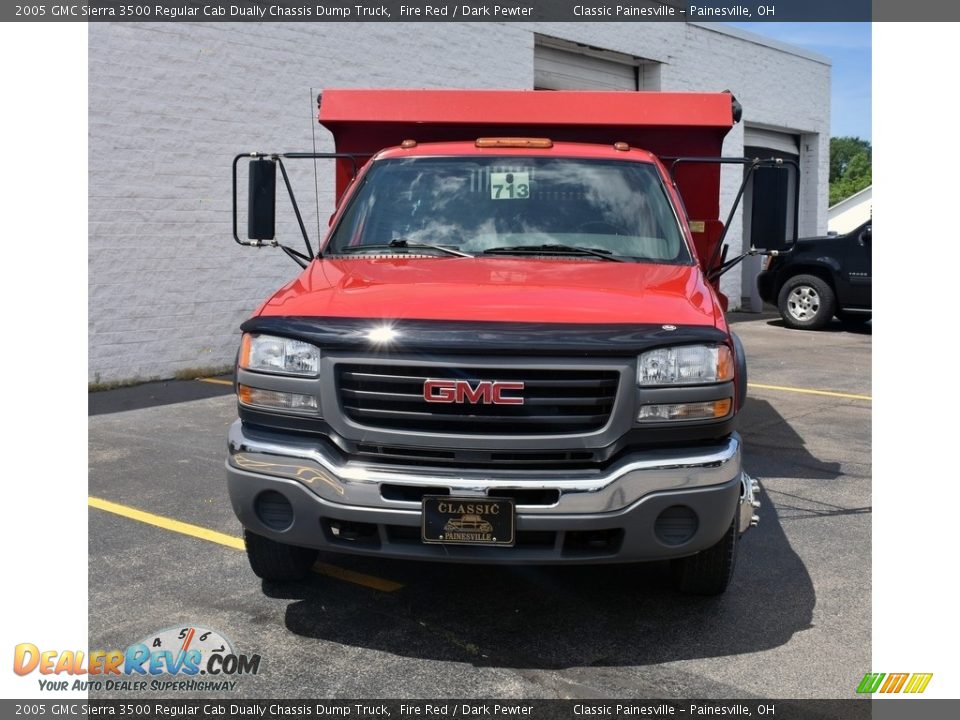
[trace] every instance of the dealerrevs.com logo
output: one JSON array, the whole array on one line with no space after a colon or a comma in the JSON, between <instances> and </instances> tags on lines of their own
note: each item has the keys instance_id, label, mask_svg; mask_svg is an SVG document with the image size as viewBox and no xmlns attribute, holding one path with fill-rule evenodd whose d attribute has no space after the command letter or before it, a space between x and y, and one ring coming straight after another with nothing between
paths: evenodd
<instances>
[{"instance_id":1,"label":"dealerrevs.com logo","mask_svg":"<svg viewBox=\"0 0 960 720\"><path fill-rule=\"evenodd\" d=\"M236 676L255 675L259 672L261 656L236 653L228 639L217 631L197 626L169 628L153 633L123 649L76 651L43 650L31 643L22 643L15 646L13 671L23 677L37 672L40 689L55 691L71 690L86 691L231 691L237 686ZM64 676L87 676L82 678L64 679Z\"/></svg>"},{"instance_id":2,"label":"dealerrevs.com logo","mask_svg":"<svg viewBox=\"0 0 960 720\"><path fill-rule=\"evenodd\" d=\"M866 673L855 691L863 694L884 693L897 693L916 694L923 693L933 676L933 673Z\"/></svg>"}]
</instances>

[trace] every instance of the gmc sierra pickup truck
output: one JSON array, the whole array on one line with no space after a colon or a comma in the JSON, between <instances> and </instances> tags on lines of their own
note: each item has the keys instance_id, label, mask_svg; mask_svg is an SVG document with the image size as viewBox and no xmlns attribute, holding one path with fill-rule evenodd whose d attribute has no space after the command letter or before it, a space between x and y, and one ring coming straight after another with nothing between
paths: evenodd
<instances>
[{"instance_id":1,"label":"gmc sierra pickup truck","mask_svg":"<svg viewBox=\"0 0 960 720\"><path fill-rule=\"evenodd\" d=\"M243 245L280 247L304 268L300 275L269 297L243 325L236 377L239 418L230 429L226 467L231 503L242 525L251 568L261 578L278 581L304 577L320 551L463 563L627 563L670 559L678 589L697 594L723 593L732 575L739 536L756 522L757 484L743 472L737 417L746 399L744 349L727 325L715 275L723 224L719 219L720 167L707 160L720 154L723 137L739 117L739 106L729 93L612 93L505 91L327 90L320 99L319 121L334 134L336 153L250 153L234 160L234 238ZM283 160L332 157L336 168L336 211L318 250L296 251L274 240L274 190L278 168L297 209ZM248 240L236 236L236 165L249 159ZM667 166L682 155L692 162L675 180Z\"/></svg>"}]
</instances>

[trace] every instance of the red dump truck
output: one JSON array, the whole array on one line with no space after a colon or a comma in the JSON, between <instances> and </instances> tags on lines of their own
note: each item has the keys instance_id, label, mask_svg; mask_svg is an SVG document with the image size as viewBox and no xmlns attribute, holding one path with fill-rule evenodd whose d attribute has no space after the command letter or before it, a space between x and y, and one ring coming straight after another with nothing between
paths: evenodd
<instances>
[{"instance_id":1,"label":"red dump truck","mask_svg":"<svg viewBox=\"0 0 960 720\"><path fill-rule=\"evenodd\" d=\"M457 563L584 564L670 560L678 589L703 595L723 592L731 579L739 536L756 522L756 483L744 472L736 421L746 399L746 366L743 348L726 323L717 276L733 263L721 248L720 162L739 162L751 169L758 161L720 159L722 141L741 113L732 94L499 91L326 90L319 99L319 122L334 135L335 153L250 153L234 160L234 238L243 245L280 247L304 269L243 322L236 376L239 418L230 429L226 464L230 499L243 528L250 565L259 577L280 582L305 576L320 551ZM314 250L293 192L284 161L330 158L336 166L336 211ZM307 248L297 250L275 239L275 192L283 180ZM247 239L237 236L237 173L248 160Z\"/></svg>"}]
</instances>

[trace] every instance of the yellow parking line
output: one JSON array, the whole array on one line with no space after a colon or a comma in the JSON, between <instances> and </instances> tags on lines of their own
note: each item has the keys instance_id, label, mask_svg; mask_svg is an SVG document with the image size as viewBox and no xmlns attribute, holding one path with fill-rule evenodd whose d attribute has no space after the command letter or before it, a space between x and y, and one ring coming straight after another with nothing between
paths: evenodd
<instances>
[{"instance_id":1,"label":"yellow parking line","mask_svg":"<svg viewBox=\"0 0 960 720\"><path fill-rule=\"evenodd\" d=\"M147 512L92 496L88 496L88 506L173 532L208 541L238 550L245 550L243 538L230 535L199 526ZM402 588L403 584L374 576L364 574L324 563L317 562L312 570L324 575L384 592L393 592Z\"/></svg>"},{"instance_id":2,"label":"yellow parking line","mask_svg":"<svg viewBox=\"0 0 960 720\"><path fill-rule=\"evenodd\" d=\"M240 538L222 533L199 526L143 511L99 498L88 496L88 505L95 508L167 530L222 545L239 550L244 550L244 541Z\"/></svg>"},{"instance_id":3,"label":"yellow parking line","mask_svg":"<svg viewBox=\"0 0 960 720\"><path fill-rule=\"evenodd\" d=\"M361 585L384 592L393 592L404 587L401 583L369 575L321 562L317 562L313 568L315 572L348 582Z\"/></svg>"},{"instance_id":4,"label":"yellow parking line","mask_svg":"<svg viewBox=\"0 0 960 720\"><path fill-rule=\"evenodd\" d=\"M872 401L872 397L867 395L853 394L813 389L752 383L748 383L748 388L782 391L822 396L850 399Z\"/></svg>"},{"instance_id":5,"label":"yellow parking line","mask_svg":"<svg viewBox=\"0 0 960 720\"><path fill-rule=\"evenodd\" d=\"M205 377L196 379L200 382L215 384L228 385L232 386L234 384L232 380L228 380L217 378L212 378Z\"/></svg>"}]
</instances>

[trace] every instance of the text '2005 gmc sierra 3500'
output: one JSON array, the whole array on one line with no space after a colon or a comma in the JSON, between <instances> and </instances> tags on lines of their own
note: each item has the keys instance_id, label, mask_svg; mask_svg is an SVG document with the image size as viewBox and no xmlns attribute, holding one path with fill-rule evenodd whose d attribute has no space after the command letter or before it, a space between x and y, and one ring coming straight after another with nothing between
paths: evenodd
<instances>
[{"instance_id":1,"label":"text '2005 gmc sierra 3500'","mask_svg":"<svg viewBox=\"0 0 960 720\"><path fill-rule=\"evenodd\" d=\"M703 595L723 592L731 579L739 536L756 522L756 484L743 470L736 421L746 397L746 364L742 346L727 325L717 277L730 264L721 248L725 223L719 219L722 138L739 119L740 107L730 93L660 93L378 90L326 90L319 99L319 120L334 136L335 153L249 153L234 160L234 237L241 245L280 247L304 268L298 277L275 293L244 324L236 377L239 417L229 432L227 474L230 498L242 526L253 572L276 581L303 578L321 551L410 559L494 564L625 563L670 559L678 589ZM317 251L312 250L283 160L331 158L336 168L336 211ZM304 253L273 239L278 165L307 245ZM249 160L248 238L237 237L237 163Z\"/></svg>"}]
</instances>

